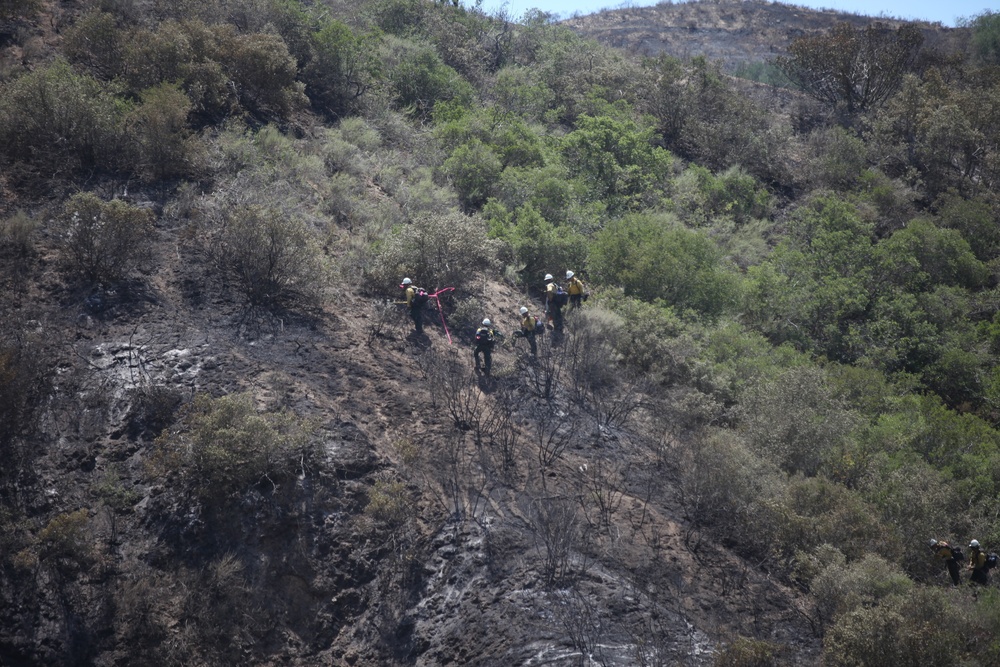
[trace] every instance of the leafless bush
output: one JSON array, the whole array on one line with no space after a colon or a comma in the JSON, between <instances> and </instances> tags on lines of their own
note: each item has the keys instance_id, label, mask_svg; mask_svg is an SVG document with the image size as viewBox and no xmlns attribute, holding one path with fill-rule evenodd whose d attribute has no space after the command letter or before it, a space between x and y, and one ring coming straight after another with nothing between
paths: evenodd
<instances>
[{"instance_id":1,"label":"leafless bush","mask_svg":"<svg viewBox=\"0 0 1000 667\"><path fill-rule=\"evenodd\" d=\"M630 641L634 663L638 667L667 667L676 664L677 659L672 650L671 644L671 634L668 628L661 622L657 616L651 615L646 615L637 623L622 623L623 631Z\"/></svg>"},{"instance_id":2,"label":"leafless bush","mask_svg":"<svg viewBox=\"0 0 1000 667\"><path fill-rule=\"evenodd\" d=\"M580 466L577 471L578 486L581 490L579 497L581 506L589 524L610 530L615 526L614 515L620 506L624 496L629 472L631 467L629 463L613 462L598 458Z\"/></svg>"},{"instance_id":3,"label":"leafless bush","mask_svg":"<svg viewBox=\"0 0 1000 667\"><path fill-rule=\"evenodd\" d=\"M475 382L475 375L470 371L468 366L453 356L432 353L430 352L424 355L423 365L428 381L435 389L435 398L442 398L446 409L453 420L454 426L461 431L469 431L481 423L484 395Z\"/></svg>"},{"instance_id":4,"label":"leafless bush","mask_svg":"<svg viewBox=\"0 0 1000 667\"><path fill-rule=\"evenodd\" d=\"M444 446L437 448L432 455L430 462L430 468L433 479L441 489L441 501L448 515L459 520L471 519L478 520L495 483L494 479L488 474L481 465L474 448L468 446L465 436L459 432L454 432L446 440Z\"/></svg>"},{"instance_id":5,"label":"leafless bush","mask_svg":"<svg viewBox=\"0 0 1000 667\"><path fill-rule=\"evenodd\" d=\"M577 437L578 425L570 415L552 406L547 406L537 412L532 421L533 433L542 485L545 486L546 474L551 466L560 459L567 446Z\"/></svg>"},{"instance_id":6,"label":"leafless bush","mask_svg":"<svg viewBox=\"0 0 1000 667\"><path fill-rule=\"evenodd\" d=\"M514 411L517 406L518 394L514 391L506 391L502 389L495 394L495 402L490 411L490 422L491 426L487 443L493 466L498 472L500 477L505 483L510 484L516 479L518 472L517 467L522 446L520 432L514 421Z\"/></svg>"},{"instance_id":7,"label":"leafless bush","mask_svg":"<svg viewBox=\"0 0 1000 667\"><path fill-rule=\"evenodd\" d=\"M401 307L389 301L377 301L372 303L372 318L367 330L366 342L366 346L370 348L374 345L375 341L384 337L388 337L387 331L391 329L398 328L402 320L401 316L402 312Z\"/></svg>"},{"instance_id":8,"label":"leafless bush","mask_svg":"<svg viewBox=\"0 0 1000 667\"><path fill-rule=\"evenodd\" d=\"M580 536L579 517L576 506L571 499L543 497L532 500L528 510L528 515L536 545L543 558L541 570L547 586L559 581L570 574L572 567L572 556L579 542Z\"/></svg>"},{"instance_id":9,"label":"leafless bush","mask_svg":"<svg viewBox=\"0 0 1000 667\"><path fill-rule=\"evenodd\" d=\"M597 606L587 595L573 587L566 591L561 591L556 597L557 604L554 608L555 615L574 649L580 653L580 664L584 666L586 659L602 665L608 665L603 656L603 641L608 630Z\"/></svg>"},{"instance_id":10,"label":"leafless bush","mask_svg":"<svg viewBox=\"0 0 1000 667\"><path fill-rule=\"evenodd\" d=\"M200 571L186 573L185 596L182 601L182 620L167 647L164 664L197 664L236 665L245 663L247 655L253 651L266 627L267 619L258 602L260 594L259 586L249 577L244 564L236 554L229 553L216 558Z\"/></svg>"},{"instance_id":11,"label":"leafless bush","mask_svg":"<svg viewBox=\"0 0 1000 667\"><path fill-rule=\"evenodd\" d=\"M114 600L116 633L123 644L131 647L129 658L139 665L153 665L148 647L160 645L167 631L161 620L165 595L166 582L160 581L152 571L132 562L126 575L117 579Z\"/></svg>"},{"instance_id":12,"label":"leafless bush","mask_svg":"<svg viewBox=\"0 0 1000 667\"><path fill-rule=\"evenodd\" d=\"M566 358L559 350L553 348L551 335L544 335L536 339L538 350L537 357L532 361L520 360L523 369L520 375L530 392L540 398L547 400L554 398L558 379L562 371Z\"/></svg>"},{"instance_id":13,"label":"leafless bush","mask_svg":"<svg viewBox=\"0 0 1000 667\"><path fill-rule=\"evenodd\" d=\"M0 469L0 481L20 469L23 453L17 443L35 428L42 404L42 397L47 389L49 380L46 366L47 356L37 341L18 327L15 318L5 318L0 325L0 453L5 463Z\"/></svg>"},{"instance_id":14,"label":"leafless bush","mask_svg":"<svg viewBox=\"0 0 1000 667\"><path fill-rule=\"evenodd\" d=\"M646 382L641 377L630 372L620 362L620 356L616 350L616 343L623 333L625 322L620 316L599 308L593 308L574 313L570 323L571 334L567 338L563 350L574 396L581 405L588 407L600 426L621 426L642 403Z\"/></svg>"}]
</instances>

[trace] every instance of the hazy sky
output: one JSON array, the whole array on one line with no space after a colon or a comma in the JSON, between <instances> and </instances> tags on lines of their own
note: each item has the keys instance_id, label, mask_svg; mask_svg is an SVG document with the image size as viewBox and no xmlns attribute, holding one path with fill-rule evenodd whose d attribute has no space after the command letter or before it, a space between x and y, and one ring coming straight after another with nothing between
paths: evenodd
<instances>
[{"instance_id":1,"label":"hazy sky","mask_svg":"<svg viewBox=\"0 0 1000 667\"><path fill-rule=\"evenodd\" d=\"M882 16L905 19L918 19L939 22L946 26L955 26L957 18L973 16L987 10L1000 11L1000 0L799 0L788 4L850 12L877 17ZM604 9L658 5L658 0L564 0L482 0L482 8L489 12L505 5L507 9L515 18L521 16L526 9L535 8L567 18L575 13L588 14ZM464 0L467 6L473 5L476 0Z\"/></svg>"}]
</instances>

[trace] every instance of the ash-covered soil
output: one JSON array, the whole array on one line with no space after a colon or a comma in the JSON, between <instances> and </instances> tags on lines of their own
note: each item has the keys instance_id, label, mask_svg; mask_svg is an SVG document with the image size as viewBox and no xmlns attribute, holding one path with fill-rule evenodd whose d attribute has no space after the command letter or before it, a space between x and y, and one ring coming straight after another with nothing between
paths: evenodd
<instances>
[{"instance_id":1,"label":"ash-covered soil","mask_svg":"<svg viewBox=\"0 0 1000 667\"><path fill-rule=\"evenodd\" d=\"M788 665L815 663L820 645L807 620L804 596L768 575L768 563L747 562L686 520L675 441L663 436L662 417L656 413L658 386L613 399L632 406L622 419L613 418L613 404L579 396L570 368L589 353L575 342L572 313L562 340L542 337L537 363L509 339L495 353L493 378L473 373L469 331L453 330L451 343L432 305L423 336L415 335L405 313L384 303L398 294L363 295L344 284L328 291L322 312L310 315L248 316L213 274L200 240L185 222L160 219L151 242L155 263L131 282L106 288L79 289L60 272L55 239L41 231L33 255L6 263L7 314L25 335L33 337L51 372L38 428L18 450L20 474L5 487L5 505L23 510L21 538L8 537L5 546L24 554L19 567L3 573L0 613L0 663L7 665L140 665L144 664L371 665L710 665L725 644L742 635L785 645ZM164 463L157 435L181 417L199 392L216 396L248 392L262 411L285 409L312 425L314 452L288 481L261 480L225 502L210 504L193 494L183 472ZM511 334L518 304L540 305L504 284L487 282L478 297L501 330ZM85 517L66 550L42 549L38 536L64 516Z\"/></svg>"}]
</instances>

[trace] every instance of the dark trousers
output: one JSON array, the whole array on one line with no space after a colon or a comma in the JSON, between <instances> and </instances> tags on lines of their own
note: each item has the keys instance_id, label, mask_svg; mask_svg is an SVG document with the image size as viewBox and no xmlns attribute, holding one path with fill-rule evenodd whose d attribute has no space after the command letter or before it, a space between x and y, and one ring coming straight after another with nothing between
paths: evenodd
<instances>
[{"instance_id":1,"label":"dark trousers","mask_svg":"<svg viewBox=\"0 0 1000 667\"><path fill-rule=\"evenodd\" d=\"M414 323L416 332L422 332L423 328L423 321L424 317L423 312L423 307L410 307L410 316Z\"/></svg>"},{"instance_id":2,"label":"dark trousers","mask_svg":"<svg viewBox=\"0 0 1000 667\"><path fill-rule=\"evenodd\" d=\"M571 294L569 297L569 305L571 309L579 308L582 304L582 294Z\"/></svg>"},{"instance_id":3,"label":"dark trousers","mask_svg":"<svg viewBox=\"0 0 1000 667\"><path fill-rule=\"evenodd\" d=\"M954 585L958 586L960 582L960 570L958 562L953 559L949 559L951 560L946 561L947 568L952 580Z\"/></svg>"},{"instance_id":4,"label":"dark trousers","mask_svg":"<svg viewBox=\"0 0 1000 667\"><path fill-rule=\"evenodd\" d=\"M474 349L474 353L475 365L477 369L480 367L480 355L482 355L482 360L484 371L487 375L490 373L492 364L492 346L482 345L477 345Z\"/></svg>"},{"instance_id":5,"label":"dark trousers","mask_svg":"<svg viewBox=\"0 0 1000 667\"><path fill-rule=\"evenodd\" d=\"M529 345L530 351L533 356L537 356L537 352L536 335L534 331L530 331L523 334Z\"/></svg>"},{"instance_id":6,"label":"dark trousers","mask_svg":"<svg viewBox=\"0 0 1000 667\"><path fill-rule=\"evenodd\" d=\"M563 328L563 315L561 311L561 306L558 307L554 306L550 306L549 313L552 319L553 329L558 332L562 332Z\"/></svg>"},{"instance_id":7,"label":"dark trousers","mask_svg":"<svg viewBox=\"0 0 1000 667\"><path fill-rule=\"evenodd\" d=\"M988 585L989 581L988 573L986 569L973 569L969 582L979 584L984 586Z\"/></svg>"}]
</instances>

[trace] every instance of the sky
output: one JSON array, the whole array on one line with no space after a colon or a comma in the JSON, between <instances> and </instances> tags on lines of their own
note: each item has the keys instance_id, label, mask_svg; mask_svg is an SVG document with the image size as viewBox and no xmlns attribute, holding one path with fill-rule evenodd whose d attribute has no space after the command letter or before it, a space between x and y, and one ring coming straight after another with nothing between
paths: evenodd
<instances>
[{"instance_id":1,"label":"sky","mask_svg":"<svg viewBox=\"0 0 1000 667\"><path fill-rule=\"evenodd\" d=\"M869 16L932 21L953 28L958 18L974 16L988 10L1000 13L1000 0L797 0L785 3L819 9L828 9L861 14ZM651 6L658 4L657 0L578 0L482 0L482 9L490 13L503 6L515 18L519 18L526 10L534 8L556 15L560 18L568 18L575 13L588 14L604 9ZM466 0L465 5L475 5L474 0Z\"/></svg>"}]
</instances>

